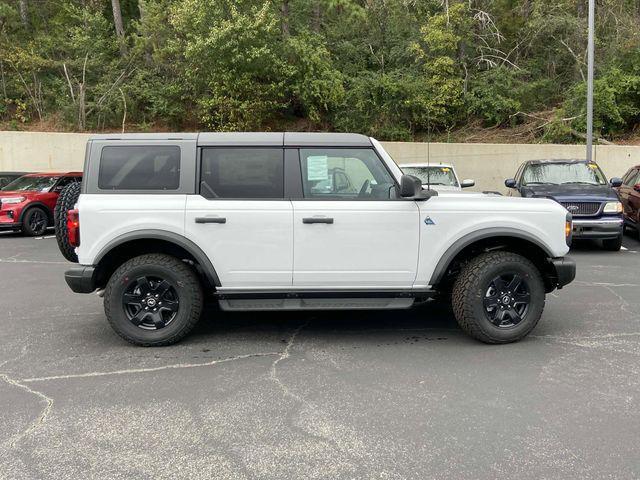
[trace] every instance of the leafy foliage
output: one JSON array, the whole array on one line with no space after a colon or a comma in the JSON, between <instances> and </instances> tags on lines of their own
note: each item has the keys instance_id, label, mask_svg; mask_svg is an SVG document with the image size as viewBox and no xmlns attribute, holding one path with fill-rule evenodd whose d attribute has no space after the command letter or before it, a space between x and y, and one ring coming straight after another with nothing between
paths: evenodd
<instances>
[{"instance_id":1,"label":"leafy foliage","mask_svg":"<svg viewBox=\"0 0 640 480\"><path fill-rule=\"evenodd\" d=\"M104 0L71 0L64 2L0 0L0 122L8 128L21 128L42 122L60 129L95 130L209 129L213 130L314 129L361 132L385 139L408 140L451 131L477 118L487 127L513 126L526 118L542 118L533 133L542 141L576 142L585 128L585 91L586 3L574 0L504 0L460 2L433 0L119 0L123 31L117 29L111 2ZM598 134L612 139L637 129L640 124L640 13L637 1L608 0L598 4L594 125Z\"/></svg>"}]
</instances>

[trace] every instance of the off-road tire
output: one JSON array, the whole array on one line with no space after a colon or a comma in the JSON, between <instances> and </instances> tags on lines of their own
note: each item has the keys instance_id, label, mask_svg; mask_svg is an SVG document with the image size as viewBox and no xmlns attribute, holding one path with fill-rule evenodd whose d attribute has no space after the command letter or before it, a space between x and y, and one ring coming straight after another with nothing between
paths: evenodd
<instances>
[{"instance_id":1,"label":"off-road tire","mask_svg":"<svg viewBox=\"0 0 640 480\"><path fill-rule=\"evenodd\" d=\"M492 344L501 344L515 342L523 338L535 328L542 314L545 303L545 288L541 274L537 267L529 260L515 253L500 251L495 251L479 255L466 264L455 281L452 296L452 305L454 314L458 323L463 330L474 338L482 342ZM509 328L501 328L490 322L485 313L483 302L485 293L492 279L497 276L510 273L518 273L526 280L530 295L529 309L520 323Z\"/></svg>"},{"instance_id":2,"label":"off-road tire","mask_svg":"<svg viewBox=\"0 0 640 480\"><path fill-rule=\"evenodd\" d=\"M72 262L78 262L78 258L74 247L70 244L68 235L67 224L67 215L68 211L73 209L79 198L81 190L81 183L74 182L63 188L57 200L54 211L54 224L56 239L59 249L63 256L68 260Z\"/></svg>"},{"instance_id":3,"label":"off-road tire","mask_svg":"<svg viewBox=\"0 0 640 480\"><path fill-rule=\"evenodd\" d=\"M608 251L618 251L621 249L623 241L623 236L622 234L617 237L612 239L606 239L602 241L603 249L607 250Z\"/></svg>"},{"instance_id":4,"label":"off-road tire","mask_svg":"<svg viewBox=\"0 0 640 480\"><path fill-rule=\"evenodd\" d=\"M141 346L166 346L176 343L186 336L194 327L200 318L203 306L203 295L201 283L193 268L182 261L172 256L164 254L146 254L129 260L120 266L112 275L107 284L104 297L104 307L107 318L115 332L130 343ZM175 318L166 327L156 330L145 330L135 325L129 320L122 304L127 285L132 279L148 275L152 275L160 277L175 285L179 300L179 308Z\"/></svg>"},{"instance_id":5,"label":"off-road tire","mask_svg":"<svg viewBox=\"0 0 640 480\"><path fill-rule=\"evenodd\" d=\"M39 236L43 235L46 231L49 221L49 216L46 210L40 207L30 207L25 213L23 217L22 224L22 234L29 236ZM43 226L36 229L32 228L30 224L31 220L34 215L40 215L44 216L45 221Z\"/></svg>"}]
</instances>

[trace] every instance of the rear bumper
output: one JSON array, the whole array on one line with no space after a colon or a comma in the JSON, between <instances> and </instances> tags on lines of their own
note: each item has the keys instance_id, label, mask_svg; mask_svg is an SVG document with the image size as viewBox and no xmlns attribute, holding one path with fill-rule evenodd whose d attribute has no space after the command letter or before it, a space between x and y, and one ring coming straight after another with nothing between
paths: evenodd
<instances>
[{"instance_id":1,"label":"rear bumper","mask_svg":"<svg viewBox=\"0 0 640 480\"><path fill-rule=\"evenodd\" d=\"M622 235L623 227L623 221L622 217L590 219L574 218L573 219L573 239L602 239L615 238Z\"/></svg>"},{"instance_id":2,"label":"rear bumper","mask_svg":"<svg viewBox=\"0 0 640 480\"><path fill-rule=\"evenodd\" d=\"M550 261L555 271L555 276L552 280L556 288L560 289L564 286L570 283L575 279L576 271L576 264L574 260L568 257L558 257L556 258L551 258Z\"/></svg>"},{"instance_id":3,"label":"rear bumper","mask_svg":"<svg viewBox=\"0 0 640 480\"><path fill-rule=\"evenodd\" d=\"M96 290L95 278L95 268L92 266L80 266L69 269L65 273L65 281L73 292L78 293L91 293Z\"/></svg>"}]
</instances>

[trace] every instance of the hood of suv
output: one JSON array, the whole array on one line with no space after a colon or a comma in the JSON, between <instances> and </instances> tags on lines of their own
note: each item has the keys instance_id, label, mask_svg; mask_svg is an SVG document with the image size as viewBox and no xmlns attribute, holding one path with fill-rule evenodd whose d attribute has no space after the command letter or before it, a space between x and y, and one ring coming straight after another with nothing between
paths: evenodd
<instances>
[{"instance_id":1,"label":"hood of suv","mask_svg":"<svg viewBox=\"0 0 640 480\"><path fill-rule=\"evenodd\" d=\"M567 184L559 185L548 185L530 185L522 187L522 197L543 197L555 199L557 201L597 201L618 200L617 194L610 185Z\"/></svg>"},{"instance_id":2,"label":"hood of suv","mask_svg":"<svg viewBox=\"0 0 640 480\"><path fill-rule=\"evenodd\" d=\"M0 198L13 197L24 197L28 199L32 199L37 197L47 192L34 191L30 190L20 191L4 191L0 190Z\"/></svg>"}]
</instances>

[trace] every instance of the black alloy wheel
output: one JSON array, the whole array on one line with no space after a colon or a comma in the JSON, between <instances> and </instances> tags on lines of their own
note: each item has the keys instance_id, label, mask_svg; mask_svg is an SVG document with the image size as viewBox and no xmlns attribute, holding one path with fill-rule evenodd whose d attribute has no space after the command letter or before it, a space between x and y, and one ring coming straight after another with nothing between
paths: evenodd
<instances>
[{"instance_id":1,"label":"black alloy wheel","mask_svg":"<svg viewBox=\"0 0 640 480\"><path fill-rule=\"evenodd\" d=\"M166 327L174 320L179 310L179 298L176 287L165 279L154 276L142 276L131 281L124 291L122 298L123 308L128 319L133 325L146 330L158 330Z\"/></svg>"},{"instance_id":2,"label":"black alloy wheel","mask_svg":"<svg viewBox=\"0 0 640 480\"><path fill-rule=\"evenodd\" d=\"M528 285L524 278L518 273L500 275L492 279L484 295L483 303L487 319L494 325L500 328L510 328L519 324L527 315L529 308L531 297Z\"/></svg>"},{"instance_id":3,"label":"black alloy wheel","mask_svg":"<svg viewBox=\"0 0 640 480\"><path fill-rule=\"evenodd\" d=\"M23 226L23 232L28 235L33 236L43 235L46 231L48 223L48 217L45 211L38 207L35 207L28 210L25 214Z\"/></svg>"}]
</instances>

